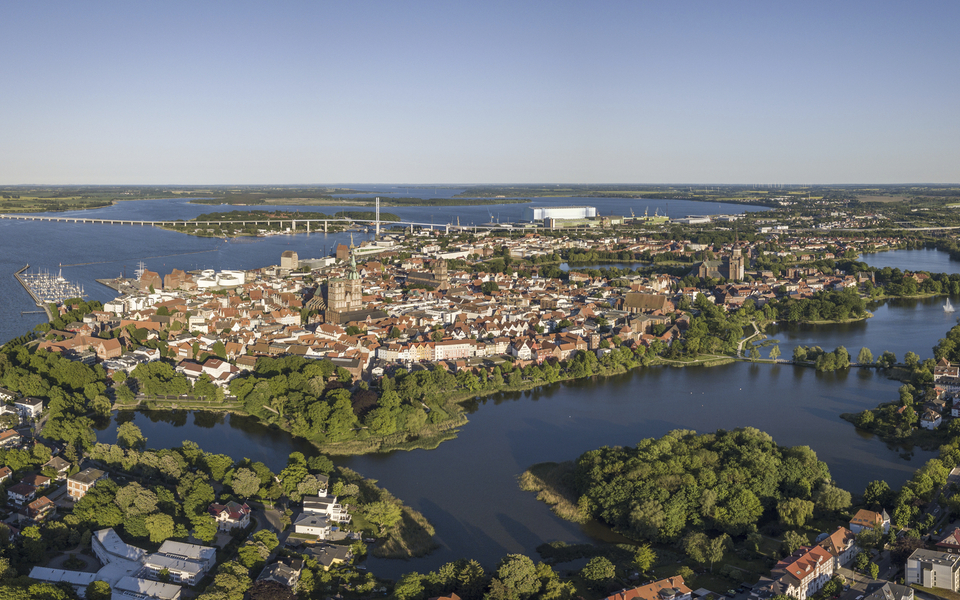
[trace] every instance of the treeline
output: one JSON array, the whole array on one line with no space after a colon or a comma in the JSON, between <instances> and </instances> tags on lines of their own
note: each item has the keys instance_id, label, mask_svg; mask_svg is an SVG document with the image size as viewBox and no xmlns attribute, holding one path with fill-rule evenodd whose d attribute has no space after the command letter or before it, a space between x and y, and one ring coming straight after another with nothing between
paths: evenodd
<instances>
[{"instance_id":1,"label":"treeline","mask_svg":"<svg viewBox=\"0 0 960 600\"><path fill-rule=\"evenodd\" d=\"M617 373L650 363L664 346L656 343L650 348L615 347L598 359L594 352L579 352L566 361L545 361L542 365L532 364L520 368L507 361L491 369L482 369L477 373L464 369L454 374L440 366L413 371L402 368L382 378L376 391L363 382L352 386L350 373L327 360L312 360L294 356L278 358L260 358L254 371L231 381L230 390L247 411L265 421L279 423L296 435L321 443L380 438L400 433L416 435L425 427L459 419L462 411L458 401L478 393L513 390L570 379Z\"/></svg>"},{"instance_id":2,"label":"treeline","mask_svg":"<svg viewBox=\"0 0 960 600\"><path fill-rule=\"evenodd\" d=\"M846 508L850 503L850 494L831 484L828 467L807 446L779 447L769 435L752 428L698 435L693 431L676 430L659 439L645 439L633 447L606 447L580 455L576 465L575 480L579 508L589 515L636 539L660 542L674 542L691 533L720 534L739 536L754 532L766 522L778 519L787 526L799 526L816 511L829 512Z\"/></svg>"},{"instance_id":3,"label":"treeline","mask_svg":"<svg viewBox=\"0 0 960 600\"><path fill-rule=\"evenodd\" d=\"M702 294L698 294L693 306L697 311L683 337L672 344L666 355L669 359L677 355L696 356L700 354L733 354L744 335L744 327L755 310L753 301L734 313L728 313L710 301ZM690 308L682 302L680 308Z\"/></svg>"},{"instance_id":4,"label":"treeline","mask_svg":"<svg viewBox=\"0 0 960 600\"><path fill-rule=\"evenodd\" d=\"M376 211L340 211L334 214L334 218L346 218L356 220L368 220L372 221L376 219ZM397 222L402 220L397 214L380 211L380 221L386 221Z\"/></svg>"},{"instance_id":5,"label":"treeline","mask_svg":"<svg viewBox=\"0 0 960 600\"><path fill-rule=\"evenodd\" d=\"M318 212L290 212L264 211L255 210L251 211L234 211L218 213L205 213L192 220L197 222L216 221L265 221L317 219L332 219L345 218L359 220L373 220L377 217L375 211L338 211L333 216ZM381 211L380 216L381 221L401 221L400 217L395 214Z\"/></svg>"},{"instance_id":6,"label":"treeline","mask_svg":"<svg viewBox=\"0 0 960 600\"><path fill-rule=\"evenodd\" d=\"M3 387L27 396L46 400L47 419L43 431L44 436L56 440L61 440L78 448L88 448L96 439L90 412L105 411L109 413L111 404L106 395L106 374L101 365L90 366L63 357L59 354L41 350L32 353L23 346L12 346L8 344L0 354L0 377Z\"/></svg>"},{"instance_id":7,"label":"treeline","mask_svg":"<svg viewBox=\"0 0 960 600\"><path fill-rule=\"evenodd\" d=\"M470 206L487 205L510 204L529 203L531 199L521 198L462 198L458 197L452 198L438 198L426 199L407 197L409 198L394 198L390 197L386 198L381 197L381 205L386 206Z\"/></svg>"},{"instance_id":8,"label":"treeline","mask_svg":"<svg viewBox=\"0 0 960 600\"><path fill-rule=\"evenodd\" d=\"M948 332L944 338L941 338L933 349L935 359L938 360L945 358L952 363L960 363L960 325L954 325Z\"/></svg>"},{"instance_id":9,"label":"treeline","mask_svg":"<svg viewBox=\"0 0 960 600\"><path fill-rule=\"evenodd\" d=\"M819 291L813 297L806 299L797 299L783 298L772 300L768 303L776 312L776 319L792 323L807 321L842 321L853 318L858 319L867 316L866 303L855 288L847 288L842 291Z\"/></svg>"}]
</instances>

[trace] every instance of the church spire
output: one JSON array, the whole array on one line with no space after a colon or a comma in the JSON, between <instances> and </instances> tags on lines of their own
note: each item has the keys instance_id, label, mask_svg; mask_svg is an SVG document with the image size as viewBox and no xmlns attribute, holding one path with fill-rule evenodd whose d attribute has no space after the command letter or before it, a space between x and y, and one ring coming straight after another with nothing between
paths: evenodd
<instances>
[{"instance_id":1,"label":"church spire","mask_svg":"<svg viewBox=\"0 0 960 600\"><path fill-rule=\"evenodd\" d=\"M350 254L350 265L348 273L347 278L353 280L360 279L360 275L357 269L356 258L356 252L354 248Z\"/></svg>"}]
</instances>

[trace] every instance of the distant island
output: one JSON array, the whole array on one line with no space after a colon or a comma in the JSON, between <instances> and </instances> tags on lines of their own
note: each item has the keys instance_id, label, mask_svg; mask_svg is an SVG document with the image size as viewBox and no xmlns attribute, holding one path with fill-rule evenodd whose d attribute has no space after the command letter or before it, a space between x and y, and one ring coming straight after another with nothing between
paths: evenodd
<instances>
[{"instance_id":1,"label":"distant island","mask_svg":"<svg viewBox=\"0 0 960 600\"><path fill-rule=\"evenodd\" d=\"M163 227L170 230L202 237L224 237L259 236L283 233L300 233L309 231L306 220L338 219L361 220L375 220L376 214L372 211L340 211L330 215L318 212L245 210L220 213L204 213L181 225ZM387 212L380 212L381 222L398 222L402 219L397 215ZM348 223L330 226L328 231L340 231L355 224ZM322 224L314 225L320 230L324 229Z\"/></svg>"},{"instance_id":2,"label":"distant island","mask_svg":"<svg viewBox=\"0 0 960 600\"><path fill-rule=\"evenodd\" d=\"M313 205L324 206L340 204L354 206L375 206L375 198L337 197L326 194L313 195L299 194L295 196L290 194L240 193L213 198L197 198L189 203L217 205L225 204L246 206L275 205ZM409 197L401 198L380 197L380 206L465 206L528 203L530 199L516 198L436 198L426 199Z\"/></svg>"}]
</instances>

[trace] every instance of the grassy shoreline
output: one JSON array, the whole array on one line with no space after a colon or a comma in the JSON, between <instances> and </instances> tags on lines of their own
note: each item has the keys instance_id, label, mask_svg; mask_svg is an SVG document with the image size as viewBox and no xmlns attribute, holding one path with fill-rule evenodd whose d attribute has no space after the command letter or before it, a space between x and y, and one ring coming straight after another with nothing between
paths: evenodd
<instances>
[{"instance_id":1,"label":"grassy shoreline","mask_svg":"<svg viewBox=\"0 0 960 600\"><path fill-rule=\"evenodd\" d=\"M582 524L589 521L589 517L577 506L577 496L572 485L574 475L575 465L571 460L560 463L550 462L539 463L531 466L518 477L519 488L524 491L536 492L536 499L548 505L557 516L569 521Z\"/></svg>"}]
</instances>

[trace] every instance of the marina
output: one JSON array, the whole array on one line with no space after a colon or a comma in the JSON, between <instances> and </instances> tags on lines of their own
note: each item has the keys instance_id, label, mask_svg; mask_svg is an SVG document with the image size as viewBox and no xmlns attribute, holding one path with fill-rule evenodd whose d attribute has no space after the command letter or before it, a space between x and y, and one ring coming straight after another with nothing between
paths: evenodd
<instances>
[{"instance_id":1,"label":"marina","mask_svg":"<svg viewBox=\"0 0 960 600\"><path fill-rule=\"evenodd\" d=\"M49 309L49 304L55 304L71 298L81 298L85 297L83 286L72 283L63 278L61 272L54 276L45 271L34 273L24 273L30 267L29 263L13 274L37 305L46 313L48 319L53 319ZM28 311L32 313L40 311Z\"/></svg>"}]
</instances>

